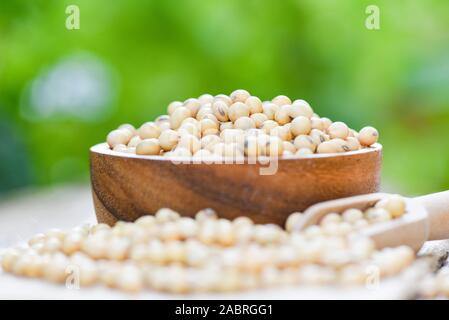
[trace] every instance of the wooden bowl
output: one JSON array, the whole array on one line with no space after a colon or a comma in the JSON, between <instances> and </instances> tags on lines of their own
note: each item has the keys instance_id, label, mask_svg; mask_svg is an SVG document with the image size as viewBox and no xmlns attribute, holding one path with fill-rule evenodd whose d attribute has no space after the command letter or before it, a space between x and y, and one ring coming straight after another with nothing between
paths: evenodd
<instances>
[{"instance_id":1,"label":"wooden bowl","mask_svg":"<svg viewBox=\"0 0 449 320\"><path fill-rule=\"evenodd\" d=\"M133 221L141 216L155 213L160 208L166 207L171 208L187 216L194 216L197 211L206 208L214 208L221 217L232 219L239 216L248 216L258 223L274 223L282 225L290 213L304 210L311 205L322 201L379 191L382 154L382 146L379 144L357 151L335 154L316 154L300 158L291 157L279 159L276 173L272 175L260 175L260 169L268 166L259 164L207 164L190 163L176 164L166 157L154 156L143 156L112 151L104 143L92 147L90 151L91 178L94 204L98 221L112 225L118 220Z\"/></svg>"}]
</instances>

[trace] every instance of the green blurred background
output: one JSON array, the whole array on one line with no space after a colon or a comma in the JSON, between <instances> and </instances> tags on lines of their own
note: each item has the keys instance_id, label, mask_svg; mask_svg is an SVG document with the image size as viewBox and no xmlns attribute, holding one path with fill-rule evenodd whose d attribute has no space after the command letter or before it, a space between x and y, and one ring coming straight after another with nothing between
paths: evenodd
<instances>
[{"instance_id":1,"label":"green blurred background","mask_svg":"<svg viewBox=\"0 0 449 320\"><path fill-rule=\"evenodd\" d=\"M228 93L237 88L244 88L265 100L279 94L306 99L320 115L347 122L356 129L366 125L377 126L381 135L380 141L385 146L383 176L386 188L409 194L425 193L449 188L449 4L448 0L387 1L286 0L280 1L246 0L235 1L191 0L127 1L85 0L0 0L0 193L4 194L18 188L47 186L65 182L83 182L88 180L88 147L105 140L107 132L121 123L128 122L138 125L164 112L168 102L198 96L203 93ZM81 26L80 30L66 30L66 7L71 4L79 5ZM369 30L365 27L366 7L375 3L380 9L380 30Z\"/></svg>"}]
</instances>

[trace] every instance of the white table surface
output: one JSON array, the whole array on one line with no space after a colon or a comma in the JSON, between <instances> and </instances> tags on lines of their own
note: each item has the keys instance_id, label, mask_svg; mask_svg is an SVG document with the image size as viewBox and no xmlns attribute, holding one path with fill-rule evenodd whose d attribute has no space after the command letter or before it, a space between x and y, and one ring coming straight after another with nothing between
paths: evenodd
<instances>
[{"instance_id":1,"label":"white table surface","mask_svg":"<svg viewBox=\"0 0 449 320\"><path fill-rule=\"evenodd\" d=\"M382 281L377 289L358 288L354 289L347 289L327 287L311 288L282 288L266 290L257 290L249 292L225 294L213 294L179 295L163 294L150 290L146 290L138 294L127 294L100 286L89 288L69 289L62 285L50 284L41 280L18 278L0 271L0 299L183 299L187 298L192 299L400 299L413 297L416 292L416 284L423 275L429 271L429 259L422 259L400 276ZM0 201L0 250L22 243L35 234L53 228L67 229L85 223L96 223L89 186L62 186L51 190L40 191L36 193L30 191L14 195ZM432 254L442 257L447 253L449 246L449 241L434 243L428 243L421 251L426 254Z\"/></svg>"}]
</instances>

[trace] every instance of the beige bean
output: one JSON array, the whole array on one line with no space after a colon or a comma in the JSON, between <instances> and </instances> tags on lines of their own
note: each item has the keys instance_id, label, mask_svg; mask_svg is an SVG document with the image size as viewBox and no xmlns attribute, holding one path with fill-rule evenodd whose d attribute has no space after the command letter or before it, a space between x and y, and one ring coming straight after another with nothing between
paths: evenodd
<instances>
[{"instance_id":1,"label":"beige bean","mask_svg":"<svg viewBox=\"0 0 449 320\"><path fill-rule=\"evenodd\" d=\"M125 145L127 145L130 140L132 136L129 130L121 129L116 129L118 130L114 130L109 133L106 140L110 148L114 148L115 146L120 144Z\"/></svg>"},{"instance_id":2,"label":"beige bean","mask_svg":"<svg viewBox=\"0 0 449 320\"><path fill-rule=\"evenodd\" d=\"M284 95L279 95L274 98L273 98L271 102L281 107L285 105L291 105L292 103L292 102L289 97L288 97Z\"/></svg>"},{"instance_id":3,"label":"beige bean","mask_svg":"<svg viewBox=\"0 0 449 320\"><path fill-rule=\"evenodd\" d=\"M296 136L304 134L309 134L312 129L310 119L304 116L298 116L293 119L291 123L291 131L294 136Z\"/></svg>"},{"instance_id":4,"label":"beige bean","mask_svg":"<svg viewBox=\"0 0 449 320\"><path fill-rule=\"evenodd\" d=\"M378 141L379 134L377 130L375 128L371 127L364 127L359 132L357 137L362 146L370 146Z\"/></svg>"},{"instance_id":5,"label":"beige bean","mask_svg":"<svg viewBox=\"0 0 449 320\"><path fill-rule=\"evenodd\" d=\"M242 117L249 117L250 114L248 106L242 102L236 102L230 106L228 112L228 116L231 121L234 122L239 118Z\"/></svg>"},{"instance_id":6,"label":"beige bean","mask_svg":"<svg viewBox=\"0 0 449 320\"><path fill-rule=\"evenodd\" d=\"M253 113L255 114L251 114L250 118L254 120L256 128L261 128L264 122L268 120L268 117L263 113Z\"/></svg>"},{"instance_id":7,"label":"beige bean","mask_svg":"<svg viewBox=\"0 0 449 320\"><path fill-rule=\"evenodd\" d=\"M170 130L167 130L163 131L159 137L159 144L161 148L165 151L170 151L174 149L178 143L179 139L179 133L174 130L168 129Z\"/></svg>"},{"instance_id":8,"label":"beige bean","mask_svg":"<svg viewBox=\"0 0 449 320\"><path fill-rule=\"evenodd\" d=\"M136 154L141 155L159 155L161 149L159 144L159 140L154 138L150 139L145 139L137 145L136 150Z\"/></svg>"},{"instance_id":9,"label":"beige bean","mask_svg":"<svg viewBox=\"0 0 449 320\"><path fill-rule=\"evenodd\" d=\"M303 116L309 118L313 117L313 110L308 103L304 100L299 99L294 101L291 105L290 112L290 116L291 118L295 118L299 116Z\"/></svg>"},{"instance_id":10,"label":"beige bean","mask_svg":"<svg viewBox=\"0 0 449 320\"><path fill-rule=\"evenodd\" d=\"M218 100L212 104L212 110L215 117L220 121L225 122L229 120L228 114L229 110L229 108L227 104L223 101L222 100Z\"/></svg>"},{"instance_id":11,"label":"beige bean","mask_svg":"<svg viewBox=\"0 0 449 320\"><path fill-rule=\"evenodd\" d=\"M246 99L245 103L249 108L250 113L251 115L264 112L263 111L262 104L261 100L257 97L253 96L250 96L250 97Z\"/></svg>"},{"instance_id":12,"label":"beige bean","mask_svg":"<svg viewBox=\"0 0 449 320\"><path fill-rule=\"evenodd\" d=\"M234 103L236 102L240 102L244 103L250 96L249 92L245 90L241 89L240 89L233 91L230 95L230 97Z\"/></svg>"},{"instance_id":13,"label":"beige bean","mask_svg":"<svg viewBox=\"0 0 449 320\"><path fill-rule=\"evenodd\" d=\"M171 129L178 129L180 126L183 120L185 120L187 118L191 117L191 111L187 108L183 106L181 107L176 108L170 118L170 123Z\"/></svg>"}]
</instances>

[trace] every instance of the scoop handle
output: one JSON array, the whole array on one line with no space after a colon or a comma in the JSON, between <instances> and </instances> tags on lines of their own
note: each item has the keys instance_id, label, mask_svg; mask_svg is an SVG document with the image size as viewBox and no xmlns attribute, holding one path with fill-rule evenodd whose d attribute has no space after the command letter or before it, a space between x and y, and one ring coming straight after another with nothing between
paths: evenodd
<instances>
[{"instance_id":1,"label":"scoop handle","mask_svg":"<svg viewBox=\"0 0 449 320\"><path fill-rule=\"evenodd\" d=\"M441 192L418 197L416 199L424 206L427 211L429 218L429 240L434 240L449 239L449 190Z\"/></svg>"}]
</instances>

